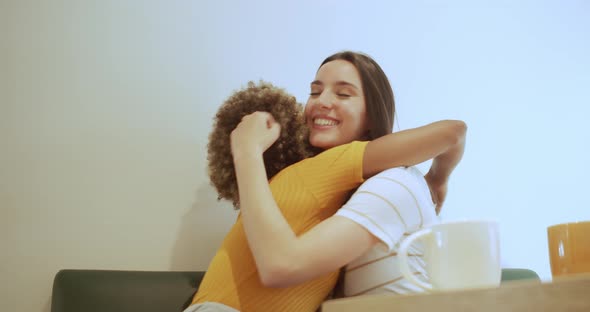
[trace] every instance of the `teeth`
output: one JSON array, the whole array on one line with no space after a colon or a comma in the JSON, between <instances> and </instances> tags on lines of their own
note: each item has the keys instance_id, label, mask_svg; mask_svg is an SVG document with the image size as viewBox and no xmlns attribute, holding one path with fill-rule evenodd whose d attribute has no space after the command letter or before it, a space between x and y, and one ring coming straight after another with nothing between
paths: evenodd
<instances>
[{"instance_id":1,"label":"teeth","mask_svg":"<svg viewBox=\"0 0 590 312\"><path fill-rule=\"evenodd\" d=\"M331 120L329 119L318 118L314 119L314 125L327 126L333 126L338 124L337 121Z\"/></svg>"}]
</instances>

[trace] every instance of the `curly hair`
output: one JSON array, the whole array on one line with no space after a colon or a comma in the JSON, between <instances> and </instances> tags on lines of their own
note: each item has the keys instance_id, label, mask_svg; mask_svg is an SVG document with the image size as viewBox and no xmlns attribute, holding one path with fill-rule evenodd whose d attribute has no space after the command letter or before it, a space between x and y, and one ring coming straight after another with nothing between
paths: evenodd
<instances>
[{"instance_id":1,"label":"curly hair","mask_svg":"<svg viewBox=\"0 0 590 312\"><path fill-rule=\"evenodd\" d=\"M211 183L216 189L218 193L218 200L225 199L231 201L235 209L239 209L239 199L237 183L231 150L230 137L231 133L241 121L243 117L257 111L265 111L271 113L274 118L281 126L281 134L275 143L265 151L263 155L268 180L283 169L303 159L317 154L318 150L309 144L308 135L308 129L305 123L302 105L296 101L295 97L289 94L283 89L274 86L270 83L262 81L256 84L250 80L247 88L236 91L222 104L214 118L213 129L209 136L208 151L208 172Z\"/></svg>"}]
</instances>

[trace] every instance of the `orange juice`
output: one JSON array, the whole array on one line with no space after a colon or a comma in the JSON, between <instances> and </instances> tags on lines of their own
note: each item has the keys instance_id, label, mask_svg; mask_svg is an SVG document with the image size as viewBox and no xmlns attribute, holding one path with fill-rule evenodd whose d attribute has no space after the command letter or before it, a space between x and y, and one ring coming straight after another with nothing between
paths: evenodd
<instances>
[{"instance_id":1,"label":"orange juice","mask_svg":"<svg viewBox=\"0 0 590 312\"><path fill-rule=\"evenodd\" d=\"M555 276L590 272L590 221L578 222L559 224L548 227L547 231L551 269L552 275Z\"/></svg>"}]
</instances>

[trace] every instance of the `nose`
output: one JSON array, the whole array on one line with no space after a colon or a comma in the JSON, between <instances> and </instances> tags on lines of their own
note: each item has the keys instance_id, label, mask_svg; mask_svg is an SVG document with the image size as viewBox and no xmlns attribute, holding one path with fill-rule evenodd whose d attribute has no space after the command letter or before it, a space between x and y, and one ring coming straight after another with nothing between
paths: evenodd
<instances>
[{"instance_id":1,"label":"nose","mask_svg":"<svg viewBox=\"0 0 590 312\"><path fill-rule=\"evenodd\" d=\"M322 108L328 109L332 108L333 104L333 99L331 95L330 97L330 92L327 92L326 90L320 94L317 99L317 104Z\"/></svg>"}]
</instances>

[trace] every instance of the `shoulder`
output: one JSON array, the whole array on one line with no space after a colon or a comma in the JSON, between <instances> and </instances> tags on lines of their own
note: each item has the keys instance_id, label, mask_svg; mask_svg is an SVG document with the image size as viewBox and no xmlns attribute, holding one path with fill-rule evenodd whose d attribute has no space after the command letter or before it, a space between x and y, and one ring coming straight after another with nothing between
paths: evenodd
<instances>
[{"instance_id":1,"label":"shoulder","mask_svg":"<svg viewBox=\"0 0 590 312\"><path fill-rule=\"evenodd\" d=\"M364 141L354 141L352 142L331 148L313 157L308 158L298 162L282 170L271 179L271 184L281 181L288 180L292 181L298 180L313 184L318 183L334 183L337 181L346 181L355 185L348 188L355 188L363 182L362 173L362 163L365 148L368 142Z\"/></svg>"},{"instance_id":2,"label":"shoulder","mask_svg":"<svg viewBox=\"0 0 590 312\"><path fill-rule=\"evenodd\" d=\"M330 149L326 150L312 158L310 160L320 161L330 159L335 159L347 156L358 156L362 157L366 148L368 141L354 141L349 143L330 148Z\"/></svg>"},{"instance_id":3,"label":"shoulder","mask_svg":"<svg viewBox=\"0 0 590 312\"><path fill-rule=\"evenodd\" d=\"M352 174L355 180L359 179L362 183L362 169L364 152L368 142L354 141L352 142L331 148L311 158L306 159L296 164L293 168L301 174L307 175L311 177L316 176L327 177L336 174Z\"/></svg>"}]
</instances>

